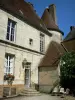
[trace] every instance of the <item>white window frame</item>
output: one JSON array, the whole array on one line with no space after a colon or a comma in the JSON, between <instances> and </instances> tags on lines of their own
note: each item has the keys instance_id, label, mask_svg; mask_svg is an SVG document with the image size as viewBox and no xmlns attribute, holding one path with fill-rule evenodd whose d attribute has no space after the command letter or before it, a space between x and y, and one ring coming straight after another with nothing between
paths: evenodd
<instances>
[{"instance_id":1,"label":"white window frame","mask_svg":"<svg viewBox=\"0 0 75 100\"><path fill-rule=\"evenodd\" d=\"M6 39L10 41L14 41L15 43L15 39L16 33L15 35L16 29L16 22L10 19L8 19L7 32L7 34ZM12 35L12 29L14 31ZM14 23L14 27L12 26ZM9 27L9 31L8 33L8 29ZM9 24L10 22L10 26Z\"/></svg>"},{"instance_id":2,"label":"white window frame","mask_svg":"<svg viewBox=\"0 0 75 100\"><path fill-rule=\"evenodd\" d=\"M41 33L40 34L40 52L43 53L44 53L45 49L45 35Z\"/></svg>"},{"instance_id":3,"label":"white window frame","mask_svg":"<svg viewBox=\"0 0 75 100\"><path fill-rule=\"evenodd\" d=\"M6 52L5 57L5 61L4 72L5 76L7 74L12 74L13 76L14 72L14 68L15 56L10 54L7 54ZM11 66L12 63L12 67ZM12 59L12 62L11 61Z\"/></svg>"}]
</instances>

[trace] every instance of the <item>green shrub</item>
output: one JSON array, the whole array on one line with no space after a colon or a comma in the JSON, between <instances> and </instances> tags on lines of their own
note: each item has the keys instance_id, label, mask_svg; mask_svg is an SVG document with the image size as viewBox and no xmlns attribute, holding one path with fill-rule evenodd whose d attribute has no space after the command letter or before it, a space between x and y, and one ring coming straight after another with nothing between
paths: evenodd
<instances>
[{"instance_id":1,"label":"green shrub","mask_svg":"<svg viewBox=\"0 0 75 100\"><path fill-rule=\"evenodd\" d=\"M75 88L75 52L74 51L72 52L67 52L61 57L60 62L60 83L64 88L68 88L72 89Z\"/></svg>"}]
</instances>

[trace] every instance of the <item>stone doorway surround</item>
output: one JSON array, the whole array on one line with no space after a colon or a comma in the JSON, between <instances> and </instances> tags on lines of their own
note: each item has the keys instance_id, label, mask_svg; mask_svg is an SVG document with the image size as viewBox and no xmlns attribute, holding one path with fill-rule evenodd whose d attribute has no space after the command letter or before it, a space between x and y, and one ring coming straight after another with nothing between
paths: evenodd
<instances>
[{"instance_id":1,"label":"stone doorway surround","mask_svg":"<svg viewBox=\"0 0 75 100\"><path fill-rule=\"evenodd\" d=\"M25 69L25 75L24 80L25 86L26 88L30 88L31 84L31 63L30 62L26 62Z\"/></svg>"}]
</instances>

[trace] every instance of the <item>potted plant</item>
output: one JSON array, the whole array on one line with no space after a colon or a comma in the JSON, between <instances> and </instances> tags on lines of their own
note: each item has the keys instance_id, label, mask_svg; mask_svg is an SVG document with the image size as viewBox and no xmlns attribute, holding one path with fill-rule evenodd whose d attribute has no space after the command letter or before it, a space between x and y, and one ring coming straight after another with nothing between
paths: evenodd
<instances>
[{"instance_id":1,"label":"potted plant","mask_svg":"<svg viewBox=\"0 0 75 100\"><path fill-rule=\"evenodd\" d=\"M8 82L8 84L12 85L13 82L15 77L13 77L15 76L11 74L7 74L5 75L4 76L4 80Z\"/></svg>"}]
</instances>

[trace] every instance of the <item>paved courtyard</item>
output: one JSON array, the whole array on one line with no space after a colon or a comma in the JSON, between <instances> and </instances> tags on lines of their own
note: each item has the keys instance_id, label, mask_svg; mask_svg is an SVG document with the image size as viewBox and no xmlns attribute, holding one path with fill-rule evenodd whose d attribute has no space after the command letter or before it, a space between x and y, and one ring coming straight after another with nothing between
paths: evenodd
<instances>
[{"instance_id":1,"label":"paved courtyard","mask_svg":"<svg viewBox=\"0 0 75 100\"><path fill-rule=\"evenodd\" d=\"M22 96L13 98L5 99L3 100L64 100L61 98L56 96L52 96L44 94L40 96L34 96L30 97Z\"/></svg>"}]
</instances>

